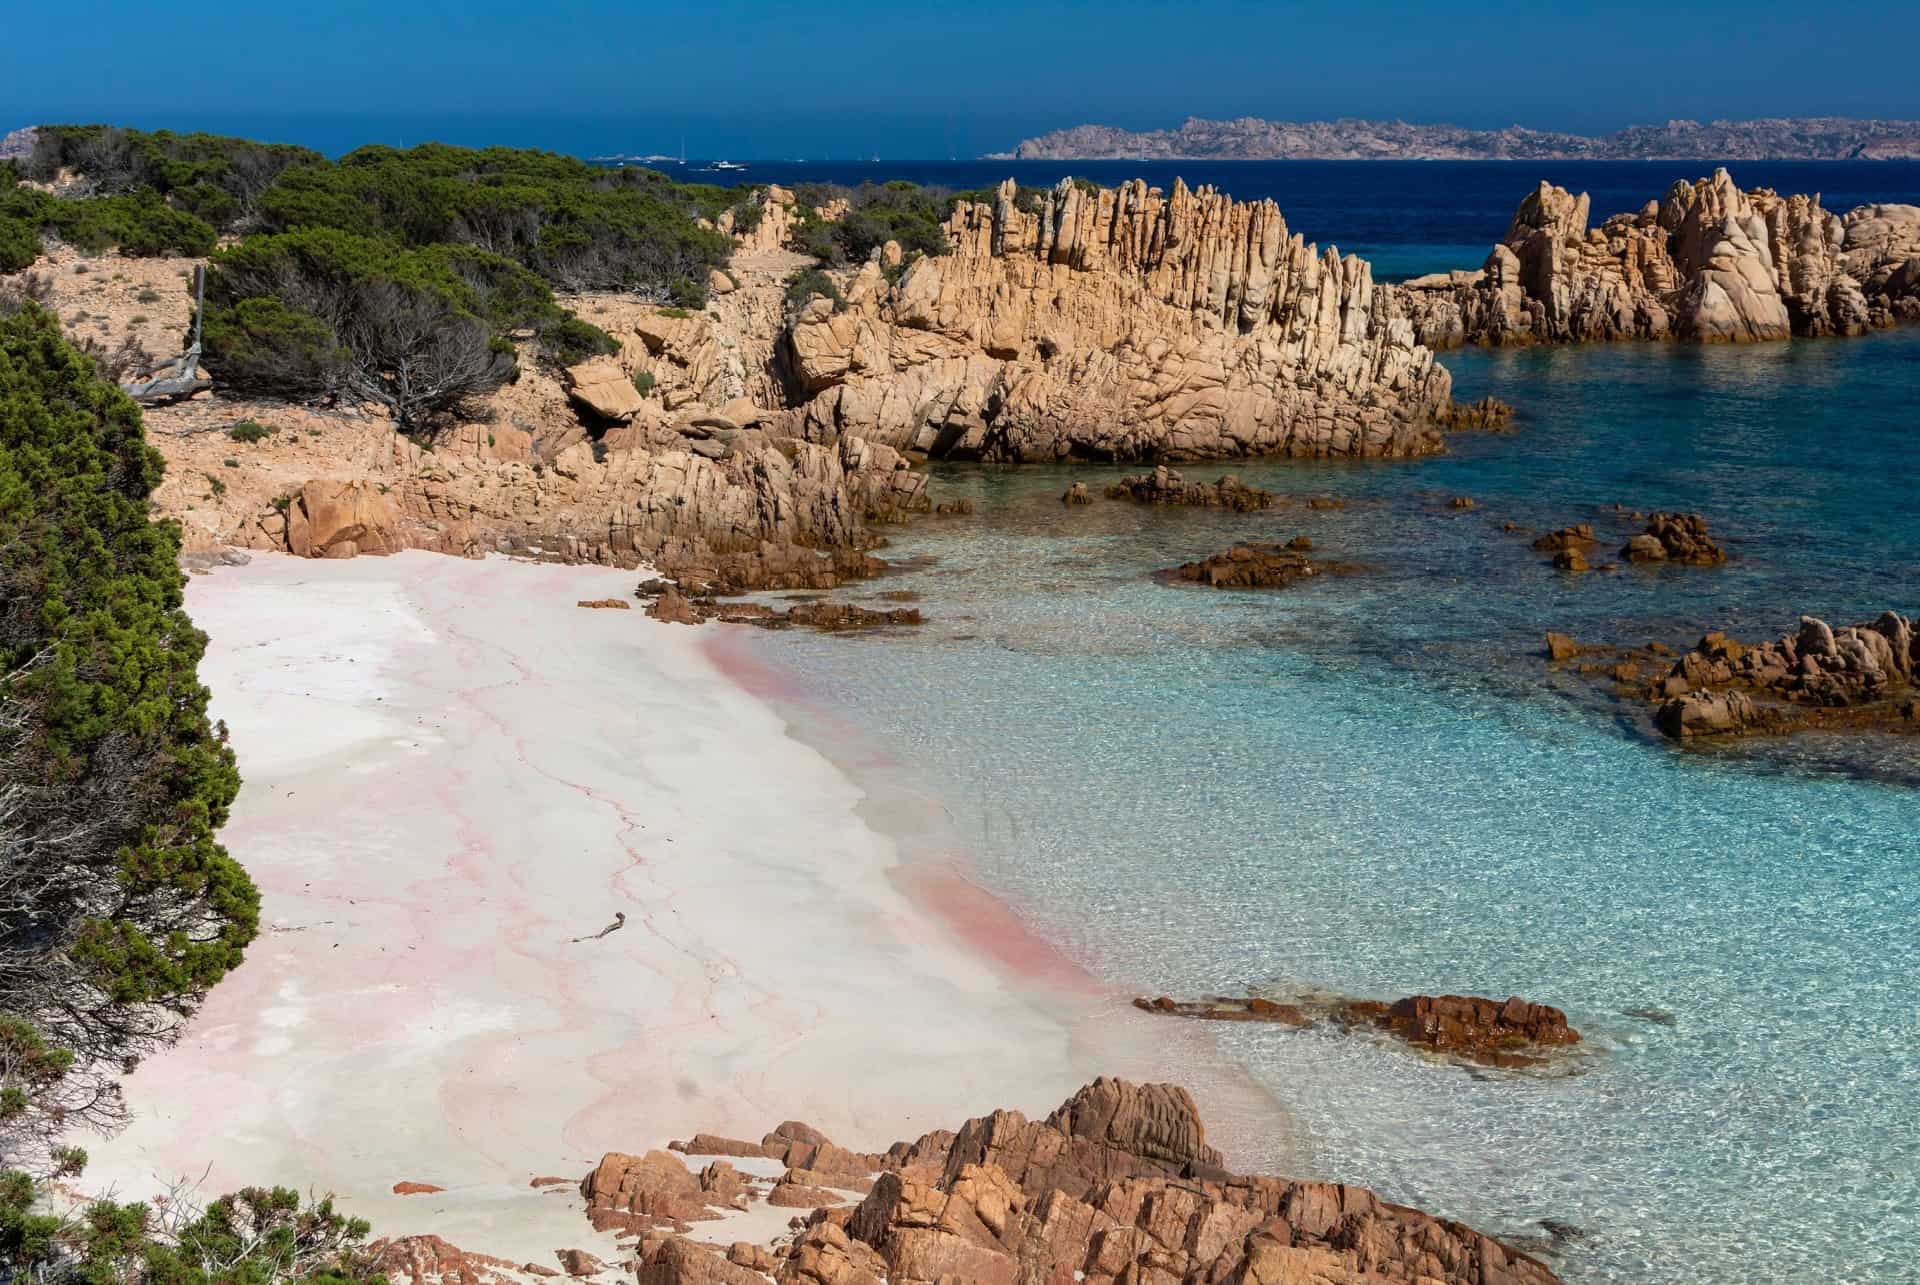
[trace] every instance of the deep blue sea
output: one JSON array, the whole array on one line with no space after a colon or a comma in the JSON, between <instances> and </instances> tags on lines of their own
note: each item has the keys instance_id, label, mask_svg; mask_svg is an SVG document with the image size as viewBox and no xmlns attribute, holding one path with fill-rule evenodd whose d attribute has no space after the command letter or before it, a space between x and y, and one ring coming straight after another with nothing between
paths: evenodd
<instances>
[{"instance_id":1,"label":"deep blue sea","mask_svg":"<svg viewBox=\"0 0 1920 1285\"><path fill-rule=\"evenodd\" d=\"M1123 469L940 467L937 496L977 500L976 518L927 521L896 533L890 557L926 560L884 587L920 590L930 624L914 634L852 638L756 634L757 653L856 724L897 766L891 784L935 799L987 884L1041 932L1116 987L1170 994L1316 989L1383 998L1418 992L1517 993L1565 1008L1590 1041L1573 1075L1470 1072L1350 1037L1264 1026L1225 1029L1222 1042L1299 1120L1315 1171L1517 1238L1538 1238L1544 1218L1578 1229L1552 1260L1570 1281L1913 1281L1920 1268L1920 737L1683 753L1650 734L1645 715L1545 666L1540 634L1558 628L1586 640L1690 642L1709 627L1771 637L1806 611L1846 621L1920 608L1920 329L1857 338L1716 349L1637 345L1445 355L1463 397L1493 392L1519 408L1513 434L1456 437L1447 456L1409 463L1258 462L1232 471L1293 497L1338 494L1346 508L1235 515L1057 504L1070 479L1100 483ZM1596 215L1641 204L1699 165L1182 165L1187 178L1279 200L1296 229L1414 271L1478 264L1526 190L1542 175L1594 191ZM1560 576L1518 534L1585 520L1619 542L1633 527L1613 506L1700 510L1733 555L1727 567ZM1159 584L1149 573L1240 539L1298 535L1369 571L1273 593L1233 594ZM1740 181L1824 191L1830 206L1920 197L1920 166L1741 165ZM884 173L969 187L1012 167L1030 182L1062 171L999 164ZM1135 170L1165 182L1172 166L1074 166L1104 181Z\"/></svg>"}]
</instances>

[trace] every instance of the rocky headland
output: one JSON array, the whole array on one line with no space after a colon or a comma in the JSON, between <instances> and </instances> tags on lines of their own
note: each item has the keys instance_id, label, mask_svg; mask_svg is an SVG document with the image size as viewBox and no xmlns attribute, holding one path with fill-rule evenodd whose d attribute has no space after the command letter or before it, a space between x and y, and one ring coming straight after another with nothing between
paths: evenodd
<instances>
[{"instance_id":1,"label":"rocky headland","mask_svg":"<svg viewBox=\"0 0 1920 1285\"><path fill-rule=\"evenodd\" d=\"M1430 348L1635 339L1741 343L1779 340L1792 336L1851 335L1920 317L1920 206L1868 204L1841 215L1823 209L1818 194L1782 196L1770 189L1741 190L1723 167L1708 178L1675 184L1663 199L1590 227L1590 198L1544 182L1522 202L1503 238L1480 269L1422 276L1384 289L1388 310L1411 320L1421 343Z\"/></svg>"},{"instance_id":2,"label":"rocky headland","mask_svg":"<svg viewBox=\"0 0 1920 1285\"><path fill-rule=\"evenodd\" d=\"M788 1285L876 1285L880 1282L1113 1282L1431 1285L1546 1285L1559 1279L1544 1263L1468 1227L1387 1202L1359 1187L1231 1172L1211 1145L1191 1096L1179 1087L1102 1078L1087 1085L1042 1121L1005 1109L876 1153L851 1152L801 1122L784 1123L758 1141L704 1134L640 1156L610 1152L580 1184L595 1227L618 1231L640 1285L749 1285L770 1279ZM414 1238L382 1245L384 1267L416 1285L487 1285L521 1275L503 1261ZM728 1234L766 1207L797 1210L776 1235L758 1240ZM608 1265L566 1249L554 1256L571 1274L593 1275Z\"/></svg>"},{"instance_id":3,"label":"rocky headland","mask_svg":"<svg viewBox=\"0 0 1920 1285\"><path fill-rule=\"evenodd\" d=\"M893 244L838 277L840 297L793 307L786 285L810 261L785 247L802 220L843 216L833 205L803 211L794 193L769 188L698 312L614 294L561 294L559 303L612 335L619 351L562 369L543 363L531 339L520 342L519 374L467 417L421 436L372 405L305 406L235 397L212 386L147 408L150 437L170 463L159 501L201 559L235 548L337 558L410 548L608 563L790 565L801 552L864 551L882 540L873 528L932 510L920 461L935 456L997 460L1419 455L1441 450L1444 430L1487 425L1504 407L1453 405L1449 378L1404 319L1387 315L1367 263L1306 245L1270 201L1243 203L1209 189L1088 189L1066 182L1035 200L1005 183L993 203L957 203L944 228L949 253L906 258ZM186 348L193 260L80 254L55 244L31 274L51 305L103 346L129 340L156 353ZM742 587L777 587L777 574Z\"/></svg>"},{"instance_id":4,"label":"rocky headland","mask_svg":"<svg viewBox=\"0 0 1920 1285\"><path fill-rule=\"evenodd\" d=\"M1781 160L1920 159L1920 122L1816 118L1700 122L1682 119L1655 126L1636 126L1598 137L1517 127L1480 131L1451 125L1351 119L1292 123L1251 117L1223 121L1192 117L1173 130L1133 131L1098 125L1081 125L1021 141L1013 150L988 159L1073 160L1213 159L1218 160L1318 159L1323 160Z\"/></svg>"}]
</instances>

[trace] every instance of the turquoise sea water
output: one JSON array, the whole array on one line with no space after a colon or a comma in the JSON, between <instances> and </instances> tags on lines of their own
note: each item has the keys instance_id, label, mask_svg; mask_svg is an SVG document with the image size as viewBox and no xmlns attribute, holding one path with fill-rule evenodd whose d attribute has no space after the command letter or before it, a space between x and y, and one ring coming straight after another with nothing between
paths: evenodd
<instances>
[{"instance_id":1,"label":"turquoise sea water","mask_svg":"<svg viewBox=\"0 0 1920 1285\"><path fill-rule=\"evenodd\" d=\"M1513 435L1456 437L1447 457L1411 463L1257 463L1234 471L1277 492L1343 496L1345 509L1239 515L1056 503L1068 480L1102 481L1125 470L942 468L935 491L978 501L977 518L926 522L898 534L892 556L930 561L884 586L920 590L931 623L918 633L857 639L756 635L758 653L859 727L945 809L987 883L1041 931L1116 987L1175 994L1316 988L1383 998L1417 992L1518 993L1565 1008L1594 1050L1572 1075L1473 1073L1359 1040L1277 1028L1227 1029L1226 1046L1300 1118L1318 1171L1516 1238L1540 1237L1543 1218L1579 1229L1552 1260L1571 1281L1914 1280L1920 1263L1920 738L1681 753L1648 733L1644 714L1545 668L1539 636L1551 627L1591 640L1688 642L1710 626L1771 637L1808 610L1838 621L1920 610L1920 330L1844 340L1734 350L1639 346L1448 355L1463 396L1492 391L1521 408ZM1611 543L1635 529L1613 504L1703 511L1734 557L1727 567L1561 577L1502 523L1538 530L1589 519ZM1257 595L1158 584L1149 573L1240 539L1296 535L1369 572Z\"/></svg>"}]
</instances>

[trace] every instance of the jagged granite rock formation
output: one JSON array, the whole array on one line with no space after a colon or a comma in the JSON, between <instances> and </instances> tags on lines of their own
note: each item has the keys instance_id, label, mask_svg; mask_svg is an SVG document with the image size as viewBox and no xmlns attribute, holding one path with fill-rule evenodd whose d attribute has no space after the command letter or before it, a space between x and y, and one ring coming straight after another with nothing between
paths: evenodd
<instances>
[{"instance_id":1,"label":"jagged granite rock formation","mask_svg":"<svg viewBox=\"0 0 1920 1285\"><path fill-rule=\"evenodd\" d=\"M1450 376L1415 339L1411 323L1380 309L1367 262L1318 250L1291 233L1272 201L1242 203L1210 188L1159 191L1138 180L1092 192L1063 181L1030 213L1018 207L1013 181L1002 184L995 204L961 204L945 225L951 253L916 259L891 286L875 262L847 289L848 308L815 298L785 337L804 437L823 441L845 432L942 456L999 460L1206 458L1267 454L1306 456L1406 456L1438 451L1442 436L1432 420L1450 408Z\"/></svg>"},{"instance_id":2,"label":"jagged granite rock formation","mask_svg":"<svg viewBox=\"0 0 1920 1285\"><path fill-rule=\"evenodd\" d=\"M1545 1265L1463 1225L1383 1201L1362 1188L1232 1173L1222 1168L1190 1097L1180 1088L1102 1079L1084 1088L1042 1122L1003 1110L870 1157L844 1151L823 1140L799 1142L771 1134L758 1153L780 1157L789 1168L782 1185L797 1186L800 1167L856 1176L877 1171L859 1204L815 1208L790 1236L766 1247L739 1242L726 1250L664 1233L643 1236L637 1247L639 1285L772 1280L787 1285L982 1281L1014 1285L1241 1282L1254 1285L1549 1285L1558 1278ZM695 1138L734 1154L750 1154L751 1142Z\"/></svg>"},{"instance_id":3,"label":"jagged granite rock formation","mask_svg":"<svg viewBox=\"0 0 1920 1285\"><path fill-rule=\"evenodd\" d=\"M1674 339L1704 342L1761 342L1801 335L1849 335L1920 316L1920 206L1864 206L1841 218L1822 208L1818 195L1782 196L1770 189L1741 190L1724 168L1709 178L1675 184L1663 200L1589 228L1590 199L1544 182L1522 202L1506 234L1479 271L1434 274L1382 289L1386 310L1411 319L1421 342L1431 348L1627 339Z\"/></svg>"}]
</instances>

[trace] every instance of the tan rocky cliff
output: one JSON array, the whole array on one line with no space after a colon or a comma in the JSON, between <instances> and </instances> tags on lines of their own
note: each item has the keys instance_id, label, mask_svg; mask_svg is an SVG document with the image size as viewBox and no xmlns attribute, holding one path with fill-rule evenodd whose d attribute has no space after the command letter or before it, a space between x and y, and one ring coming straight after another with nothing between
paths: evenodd
<instances>
[{"instance_id":1,"label":"tan rocky cliff","mask_svg":"<svg viewBox=\"0 0 1920 1285\"><path fill-rule=\"evenodd\" d=\"M935 455L1000 460L1199 458L1249 455L1384 456L1428 453L1441 446L1433 418L1449 406L1450 376L1414 338L1410 323L1380 312L1368 263L1316 249L1291 233L1272 201L1242 203L1209 188L1151 189L1141 180L1093 191L1063 181L1030 213L1020 209L1010 180L994 205L962 204L946 224L951 253L917 259L890 286L879 263L868 264L848 287L845 311L817 298L800 314L785 341L805 436L821 441L846 432Z\"/></svg>"},{"instance_id":2,"label":"tan rocky cliff","mask_svg":"<svg viewBox=\"0 0 1920 1285\"><path fill-rule=\"evenodd\" d=\"M1900 205L1863 206L1842 217L1823 209L1818 194L1782 196L1770 189L1741 190L1724 168L1709 178L1675 184L1663 200L1589 228L1590 200L1544 182L1523 201L1502 241L1479 271L1423 276L1383 291L1386 310L1412 319L1421 342L1437 349L1468 343L1495 345L1625 339L1673 339L1704 342L1761 342L1801 335L1848 335L1920 317L1920 208Z\"/></svg>"}]
</instances>

